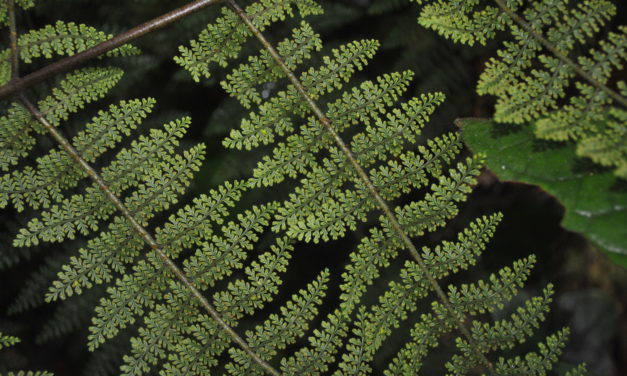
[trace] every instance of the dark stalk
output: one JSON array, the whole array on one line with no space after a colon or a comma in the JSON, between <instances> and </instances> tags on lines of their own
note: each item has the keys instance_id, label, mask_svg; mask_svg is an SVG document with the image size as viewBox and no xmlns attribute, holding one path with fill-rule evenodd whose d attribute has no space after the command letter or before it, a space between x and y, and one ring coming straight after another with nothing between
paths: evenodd
<instances>
[{"instance_id":1,"label":"dark stalk","mask_svg":"<svg viewBox=\"0 0 627 376\"><path fill-rule=\"evenodd\" d=\"M7 0L8 16L9 21L10 41L10 50L11 72L11 81L19 80L19 55L17 37L16 17L15 12L15 0Z\"/></svg>"}]
</instances>

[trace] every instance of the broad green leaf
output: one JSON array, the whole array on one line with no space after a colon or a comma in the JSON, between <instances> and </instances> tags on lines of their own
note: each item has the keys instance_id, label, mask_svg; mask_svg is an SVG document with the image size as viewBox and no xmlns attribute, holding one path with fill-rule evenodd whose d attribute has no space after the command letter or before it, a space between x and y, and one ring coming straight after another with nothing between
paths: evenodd
<instances>
[{"instance_id":1,"label":"broad green leaf","mask_svg":"<svg viewBox=\"0 0 627 376\"><path fill-rule=\"evenodd\" d=\"M537 185L558 199L565 208L565 214L562 224L566 229L582 233L586 238L606 253L613 262L627 268L627 182L618 179L610 172L602 172L594 173L583 167L588 163L576 155L573 147L535 139L532 127L497 124L488 119L458 119L457 123L462 129L464 139L470 149L477 153L481 152L487 155L487 166L502 180L520 181L524 183Z\"/></svg>"}]
</instances>

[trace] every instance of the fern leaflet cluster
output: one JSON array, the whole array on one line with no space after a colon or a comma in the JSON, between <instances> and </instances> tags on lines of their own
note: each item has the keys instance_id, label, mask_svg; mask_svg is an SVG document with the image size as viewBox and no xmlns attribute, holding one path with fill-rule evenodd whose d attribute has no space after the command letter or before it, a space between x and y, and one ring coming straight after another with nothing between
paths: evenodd
<instances>
[{"instance_id":1,"label":"fern leaflet cluster","mask_svg":"<svg viewBox=\"0 0 627 376\"><path fill-rule=\"evenodd\" d=\"M18 48L20 60L25 63L31 63L36 59L43 57L49 59L56 55L73 55L94 46L111 38L112 36L87 25L70 22L57 21L54 25L49 25L37 30L31 30L27 33L20 36L18 40ZM0 52L0 84L4 84L9 81L11 72L10 55L10 49ZM137 55L141 52L139 49L131 45L126 45L108 52L106 56L113 57Z\"/></svg>"},{"instance_id":2,"label":"fern leaflet cluster","mask_svg":"<svg viewBox=\"0 0 627 376\"><path fill-rule=\"evenodd\" d=\"M566 0L544 0L524 1L520 0L494 1L495 5L484 5L477 1L459 1L437 0L425 5L419 19L420 23L455 41L472 45L476 43L485 44L487 40L495 37L497 31L508 29L511 33L512 39L503 43L496 56L489 60L477 84L477 93L484 95L494 95L497 99L494 116L496 121L506 123L534 123L536 136L543 139L559 141L572 140L576 142L578 155L589 158L595 162L612 168L617 176L627 178L627 144L625 140L625 115L627 100L624 81L619 81L614 89L608 87L612 75L622 70L627 56L627 27L622 25L607 33L603 39L591 46L591 40L616 14L616 6L609 1L583 1L572 5Z\"/></svg>"}]
</instances>

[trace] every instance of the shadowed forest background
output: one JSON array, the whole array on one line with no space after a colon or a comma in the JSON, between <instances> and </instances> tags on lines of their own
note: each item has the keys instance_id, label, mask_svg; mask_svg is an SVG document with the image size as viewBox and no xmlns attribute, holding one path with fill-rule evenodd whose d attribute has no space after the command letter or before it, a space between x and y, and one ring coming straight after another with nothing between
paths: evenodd
<instances>
[{"instance_id":1,"label":"shadowed forest background","mask_svg":"<svg viewBox=\"0 0 627 376\"><path fill-rule=\"evenodd\" d=\"M532 252L539 261L519 299L535 294L549 281L555 285L556 292L550 315L537 334L539 339L566 325L571 326L571 336L557 371L585 361L591 374L602 376L627 375L627 270L613 264L579 235L565 230L559 225L565 210L555 199L535 186L500 181L487 169L468 201L462 205L460 214L443 229L421 240L416 246L435 244L442 239L449 239L475 216L501 211L505 218L476 268L453 277L457 281L473 281ZM325 51L354 39L373 38L381 41L382 47L372 63L360 75L361 81L385 72L411 69L417 74L408 95L439 91L446 95L446 100L437 110L425 130L425 137L455 129L454 120L461 117L491 117L492 98L475 94L475 85L487 59L494 55L498 40L483 46L468 47L454 43L416 24L419 6L406 0L322 0L326 14L308 19L325 44ZM116 374L120 356L126 352L131 331L106 345L102 351L92 354L86 349L87 326L94 308L77 305L46 304L41 297L54 276L54 272L84 240L34 247L28 259L12 260L12 234L32 216L7 209L0 212L0 330L21 337L22 343L0 352L0 369L46 369L57 375L97 375ZM125 78L104 101L91 106L95 108L124 99L151 96L157 100L156 110L145 125L160 124L183 115L192 116L192 125L183 142L190 144L204 142L208 145L206 161L187 195L191 198L227 180L247 177L257 161L256 152L226 150L220 142L241 119L243 108L218 85L226 71L214 70L212 79L196 84L172 59L178 47L193 38L217 13L217 9L209 8L134 42L143 52L141 56L122 59L118 62L125 71ZM44 0L32 11L18 13L18 20L24 29L35 28L61 19L94 26L108 33L116 34L177 7L186 1L138 1ZM320 245L296 244L297 252L285 278L278 300L289 296L314 277L321 268L327 267L338 276L368 224L362 224L354 235ZM238 204L244 209L258 197L285 197L287 189L255 189ZM394 338L377 356L382 365L407 338ZM65 126L64 130L70 135L83 125L91 113L85 110ZM426 374L441 375L444 371L437 355L430 358L434 365ZM627 3L618 0L618 16L612 22L624 23ZM333 279L328 295L331 301L340 293ZM259 48L254 39L245 47L251 50ZM37 88L43 92L52 86L50 82ZM627 224L619 224L616 231L626 231ZM331 311L332 306L322 306L322 314ZM8 35L2 35L3 44L8 46ZM620 79L627 79L624 69ZM260 312L266 315L271 306ZM62 321L48 322L63 317Z\"/></svg>"}]
</instances>

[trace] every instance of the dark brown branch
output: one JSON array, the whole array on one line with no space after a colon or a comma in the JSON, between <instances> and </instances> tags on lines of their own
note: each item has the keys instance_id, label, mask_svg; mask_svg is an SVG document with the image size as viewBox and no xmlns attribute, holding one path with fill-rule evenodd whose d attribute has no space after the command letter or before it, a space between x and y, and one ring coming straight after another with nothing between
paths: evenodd
<instances>
[{"instance_id":1,"label":"dark brown branch","mask_svg":"<svg viewBox=\"0 0 627 376\"><path fill-rule=\"evenodd\" d=\"M217 323L222 330L265 371L274 376L280 376L280 373L258 356L242 337L223 320L215 309L196 287L192 283L181 269L171 260L149 232L137 221L133 215L124 204L111 190L95 169L90 165L58 130L46 120L42 113L22 94L19 99L28 110L45 128L61 146L78 164L98 186L106 196L129 222L133 228L159 257L165 266L173 272L177 278L198 302L201 306Z\"/></svg>"},{"instance_id":2,"label":"dark brown branch","mask_svg":"<svg viewBox=\"0 0 627 376\"><path fill-rule=\"evenodd\" d=\"M62 59L28 75L10 82L0 88L0 100L4 99L32 86L57 74L74 68L88 60L96 57L130 42L140 37L164 27L182 18L192 14L208 6L221 3L224 0L197 0L163 15L153 19L97 45L79 53Z\"/></svg>"},{"instance_id":3,"label":"dark brown branch","mask_svg":"<svg viewBox=\"0 0 627 376\"><path fill-rule=\"evenodd\" d=\"M582 68L567 56L559 51L556 47L541 34L535 30L521 17L517 14L504 3L503 0L494 0L499 7L516 23L546 48L550 52L556 57L571 68L577 74L592 85L605 93L623 106L627 108L627 99L607 86L597 80L589 74Z\"/></svg>"},{"instance_id":4,"label":"dark brown branch","mask_svg":"<svg viewBox=\"0 0 627 376\"><path fill-rule=\"evenodd\" d=\"M354 168L362 182L366 185L370 193L375 199L379 207L387 218L397 234L401 238L407 249L440 299L451 318L456 324L480 360L491 374L495 374L494 368L492 364L479 349L469 330L457 316L447 296L427 267L424 261L408 235L404 231L390 207L382 197L363 168L354 156L352 152L334 128L330 120L317 104L309 95L307 91L300 81L288 67L276 50L253 23L241 7L233 0L227 0L227 3L249 28L266 49L300 94L323 126L332 136L339 147Z\"/></svg>"},{"instance_id":5,"label":"dark brown branch","mask_svg":"<svg viewBox=\"0 0 627 376\"><path fill-rule=\"evenodd\" d=\"M11 81L18 79L19 75L19 55L17 39L16 14L15 16L15 0L7 0L8 16L9 20L10 42L10 50L11 72Z\"/></svg>"}]
</instances>

